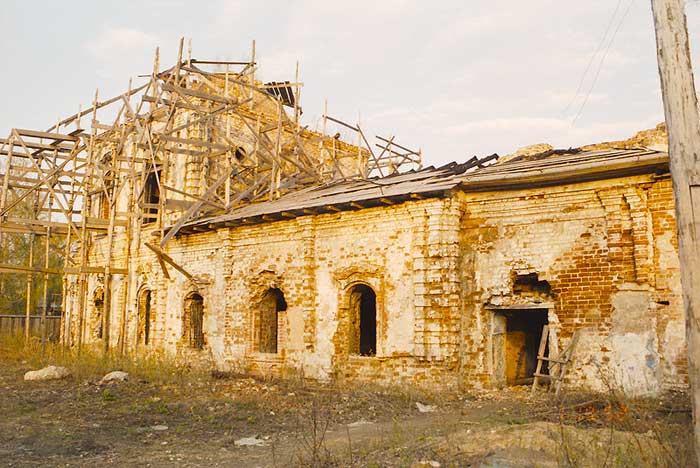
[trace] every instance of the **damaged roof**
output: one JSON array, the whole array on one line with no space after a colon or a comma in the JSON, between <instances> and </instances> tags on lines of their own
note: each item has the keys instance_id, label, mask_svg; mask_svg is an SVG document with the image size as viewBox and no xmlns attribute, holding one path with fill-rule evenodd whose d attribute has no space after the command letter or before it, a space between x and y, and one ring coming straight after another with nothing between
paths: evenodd
<instances>
[{"instance_id":1,"label":"damaged roof","mask_svg":"<svg viewBox=\"0 0 700 468\"><path fill-rule=\"evenodd\" d=\"M182 233L201 231L224 226L230 226L293 218L313 214L332 213L400 203L412 199L443 197L460 182L458 177L466 172L484 165L489 160L495 160L497 156L493 155L480 161L475 157L462 164L452 163L436 168L431 166L418 171L410 171L379 178L339 181L326 185L308 187L283 196L279 199L240 206L225 214L209 217L203 217L185 224L178 232Z\"/></svg>"},{"instance_id":2,"label":"damaged roof","mask_svg":"<svg viewBox=\"0 0 700 468\"><path fill-rule=\"evenodd\" d=\"M664 152L642 148L638 149L612 149L592 151L583 151L579 149L553 150L535 155L518 156L503 162L486 165L498 157L493 155L481 160L474 158L462 164L452 163L438 168L432 167L379 178L335 182L328 185L309 187L283 196L279 199L245 205L234 209L224 215L204 216L184 224L178 233L187 233L293 218L308 215L339 212L401 203L408 200L449 196L454 188L468 192L477 191L501 191L628 176L639 174L668 172L668 155Z\"/></svg>"},{"instance_id":3,"label":"damaged roof","mask_svg":"<svg viewBox=\"0 0 700 468\"><path fill-rule=\"evenodd\" d=\"M579 149L553 150L530 156L518 156L505 162L491 165L463 176L459 188L465 191L514 190L523 188L590 181L648 173L661 173L668 172L668 153L645 148L629 149L612 149L585 151Z\"/></svg>"}]
</instances>

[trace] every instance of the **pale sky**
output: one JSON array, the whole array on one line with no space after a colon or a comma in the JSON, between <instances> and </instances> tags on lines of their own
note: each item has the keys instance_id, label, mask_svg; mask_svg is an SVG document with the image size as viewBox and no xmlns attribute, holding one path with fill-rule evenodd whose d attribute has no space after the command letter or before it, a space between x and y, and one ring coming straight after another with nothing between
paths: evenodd
<instances>
[{"instance_id":1,"label":"pale sky","mask_svg":"<svg viewBox=\"0 0 700 468\"><path fill-rule=\"evenodd\" d=\"M179 36L191 37L194 59L248 60L251 42L255 38L261 78L266 81L293 80L296 60L301 64L303 123L315 129L323 111L324 98L328 99L330 115L354 123L359 117L368 134L395 135L398 143L423 150L425 165L465 160L474 155L505 154L527 144L547 143L564 148L625 137L663 121L650 2L646 0L561 0L363 1L305 0L285 2L230 0L51 1L2 0L0 54L4 62L0 76L1 101L0 136L5 137L12 127L45 130L58 120L89 106L97 87L102 100L126 91L129 77L151 72L155 47L160 45L162 69L175 63ZM688 24L695 70L700 59L700 1L687 2Z\"/></svg>"}]
</instances>

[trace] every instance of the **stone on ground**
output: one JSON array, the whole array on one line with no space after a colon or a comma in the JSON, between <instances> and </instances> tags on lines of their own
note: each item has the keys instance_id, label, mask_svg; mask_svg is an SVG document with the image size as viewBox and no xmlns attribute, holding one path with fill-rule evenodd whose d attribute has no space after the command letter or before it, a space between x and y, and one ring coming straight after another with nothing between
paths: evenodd
<instances>
[{"instance_id":1,"label":"stone on ground","mask_svg":"<svg viewBox=\"0 0 700 468\"><path fill-rule=\"evenodd\" d=\"M423 460L415 462L411 465L411 468L440 468L441 464L437 461L431 460Z\"/></svg>"},{"instance_id":2,"label":"stone on ground","mask_svg":"<svg viewBox=\"0 0 700 468\"><path fill-rule=\"evenodd\" d=\"M64 367L56 366L51 365L39 370L26 372L24 376L24 381L36 381L51 380L62 379L70 376L70 371Z\"/></svg>"},{"instance_id":3,"label":"stone on ground","mask_svg":"<svg viewBox=\"0 0 700 468\"><path fill-rule=\"evenodd\" d=\"M237 440L233 443L237 446L263 446L265 445L265 441L263 439L259 439L255 436L251 437L245 437Z\"/></svg>"},{"instance_id":4,"label":"stone on ground","mask_svg":"<svg viewBox=\"0 0 700 468\"><path fill-rule=\"evenodd\" d=\"M128 372L118 371L114 371L107 374L101 379L100 384L105 384L110 382L119 381L124 381L128 380L129 376Z\"/></svg>"},{"instance_id":5,"label":"stone on ground","mask_svg":"<svg viewBox=\"0 0 700 468\"><path fill-rule=\"evenodd\" d=\"M416 402L416 406L419 412L422 413L435 412L437 408L433 405L425 405L419 402Z\"/></svg>"}]
</instances>

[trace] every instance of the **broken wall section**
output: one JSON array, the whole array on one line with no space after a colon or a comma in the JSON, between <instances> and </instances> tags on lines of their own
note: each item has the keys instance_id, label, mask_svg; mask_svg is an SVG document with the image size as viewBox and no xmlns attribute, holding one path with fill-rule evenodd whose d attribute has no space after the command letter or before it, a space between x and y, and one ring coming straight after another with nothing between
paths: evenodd
<instances>
[{"instance_id":1,"label":"broken wall section","mask_svg":"<svg viewBox=\"0 0 700 468\"><path fill-rule=\"evenodd\" d=\"M581 335L567 384L603 391L610 386L623 389L630 394L655 394L685 384L683 321L670 179L639 176L558 187L523 190L515 192L468 193L461 195L466 211L462 226L462 283L465 312L462 325L464 336L462 360L462 381L464 385L503 385L502 341L498 316L504 309L547 310L548 325L555 331L554 349L563 350L577 329ZM518 283L534 274L538 283L547 282L540 295L520 288Z\"/></svg>"}]
</instances>

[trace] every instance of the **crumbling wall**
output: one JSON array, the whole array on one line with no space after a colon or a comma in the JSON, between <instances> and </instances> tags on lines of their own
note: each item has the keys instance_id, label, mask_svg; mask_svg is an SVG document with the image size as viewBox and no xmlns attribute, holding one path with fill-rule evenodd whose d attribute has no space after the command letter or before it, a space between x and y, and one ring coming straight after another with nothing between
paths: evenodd
<instances>
[{"instance_id":1,"label":"crumbling wall","mask_svg":"<svg viewBox=\"0 0 700 468\"><path fill-rule=\"evenodd\" d=\"M581 337L567 382L600 391L612 386L634 394L653 394L684 383L686 371L681 357L684 349L682 307L680 300L672 198L669 180L640 176L632 178L509 192L468 193L461 196L466 212L462 226L462 283L465 312L462 325L464 332L462 380L465 385L492 385L495 366L493 349L494 307L539 306L549 309L549 324L555 331L555 347L561 349L566 346L574 331L578 330ZM518 278L533 274L552 288L546 295L524 294L513 287Z\"/></svg>"},{"instance_id":2,"label":"crumbling wall","mask_svg":"<svg viewBox=\"0 0 700 468\"><path fill-rule=\"evenodd\" d=\"M568 383L599 390L615 385L633 394L650 394L686 385L684 329L671 184L669 178L650 175L508 192L456 193L452 198L419 200L393 205L212 230L176 237L168 242L166 252L193 276L187 278L169 266L170 278L165 276L154 254L142 244L157 241L160 234L154 225L136 232L127 259L124 232L116 232L113 265L130 265L129 291L122 275L112 276L110 343L138 352L170 352L190 362L202 360L221 368L276 375L299 372L311 378L395 383L405 381L432 386L491 386L500 383L496 375L506 375L495 349L500 346L498 310L547 310L548 323L554 332L552 350L562 350L577 329L581 335ZM376 293L377 345L376 356L360 356L350 351L350 290L361 283ZM260 353L258 323L259 304L270 288L281 290L287 307L277 314L277 353ZM203 296L204 349L192 349L184 338L184 298L193 293ZM138 297L145 289L151 291L153 321L148 345L139 341ZM66 287L67 323L75 335L81 304L76 283ZM107 256L106 237L96 238L90 250L90 264L103 265ZM98 274L88 276L88 299L99 287ZM86 322L98 312L88 301L84 306ZM99 344L100 338L85 332L85 342ZM126 320L119 315L126 304Z\"/></svg>"}]
</instances>

